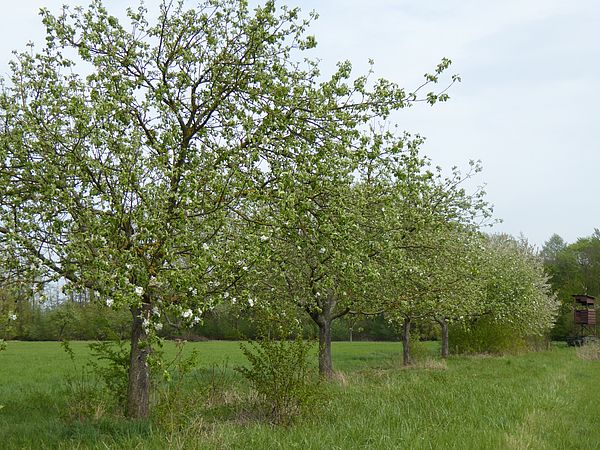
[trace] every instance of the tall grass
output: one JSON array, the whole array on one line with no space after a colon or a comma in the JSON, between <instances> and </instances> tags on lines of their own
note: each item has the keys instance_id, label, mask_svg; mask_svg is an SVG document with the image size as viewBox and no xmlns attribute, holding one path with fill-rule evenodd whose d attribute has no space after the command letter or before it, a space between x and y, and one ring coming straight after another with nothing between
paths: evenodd
<instances>
[{"instance_id":1,"label":"tall grass","mask_svg":"<svg viewBox=\"0 0 600 450\"><path fill-rule=\"evenodd\" d=\"M200 362L189 382L181 385L178 401L193 402L193 408L172 408L168 427L156 416L148 422L134 422L107 415L95 420L68 421L60 413L68 404L63 381L72 369L68 357L56 343L32 343L10 342L7 351L0 354L0 442L2 449L74 448L215 449L365 449L521 449L575 449L598 448L600 429L596 424L600 411L600 364L578 358L575 349L555 346L550 351L514 356L492 357L452 357L444 365L430 359L409 369L401 368L401 345L397 343L333 343L334 363L340 374L327 384L322 407L288 427L279 427L257 419L247 412L253 395L243 378L232 369L245 361L236 342L206 342L190 344L186 351L199 350ZM77 360L84 363L90 356L85 343L72 343ZM166 353L175 353L174 346L166 345ZM431 355L437 349L430 343Z\"/></svg>"}]
</instances>

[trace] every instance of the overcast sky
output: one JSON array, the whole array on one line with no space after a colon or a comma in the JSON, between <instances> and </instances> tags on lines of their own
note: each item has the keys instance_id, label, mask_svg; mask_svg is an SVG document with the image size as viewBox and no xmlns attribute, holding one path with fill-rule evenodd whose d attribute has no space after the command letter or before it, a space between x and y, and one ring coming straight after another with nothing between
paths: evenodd
<instances>
[{"instance_id":1,"label":"overcast sky","mask_svg":"<svg viewBox=\"0 0 600 450\"><path fill-rule=\"evenodd\" d=\"M570 243L600 227L599 187L600 142L600 0L288 0L288 4L299 6L305 11L316 10L321 16L311 29L319 44L313 55L323 60L324 71L330 71L338 60L352 60L358 75L366 70L369 57L375 60L375 74L395 81L409 90L419 85L425 72L431 72L443 56L452 59L451 73L459 73L464 81L451 89L449 103L433 106L419 105L396 116L400 128L428 137L423 150L437 165L466 167L470 159L481 160L485 169L475 183L486 184L487 198L495 207L495 216L504 221L493 230L515 234L523 233L532 243L540 245L555 232ZM4 5L0 21L0 73L6 74L11 50L24 48L27 41L43 43L43 31L37 11L43 6L57 12L61 4L86 4L86 1L46 1L21 0ZM137 0L104 1L118 15L129 5L137 5ZM156 4L156 0L146 0L148 6Z\"/></svg>"}]
</instances>

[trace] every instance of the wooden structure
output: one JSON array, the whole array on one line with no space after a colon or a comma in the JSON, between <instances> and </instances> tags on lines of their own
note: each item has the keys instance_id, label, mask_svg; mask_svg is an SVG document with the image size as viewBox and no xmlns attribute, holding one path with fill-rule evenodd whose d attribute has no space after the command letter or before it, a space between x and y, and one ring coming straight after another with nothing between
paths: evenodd
<instances>
[{"instance_id":1,"label":"wooden structure","mask_svg":"<svg viewBox=\"0 0 600 450\"><path fill-rule=\"evenodd\" d=\"M595 305L595 298L587 295L573 295L574 332L575 336L569 340L569 344L578 346L597 339L597 331L596 327L597 323Z\"/></svg>"}]
</instances>

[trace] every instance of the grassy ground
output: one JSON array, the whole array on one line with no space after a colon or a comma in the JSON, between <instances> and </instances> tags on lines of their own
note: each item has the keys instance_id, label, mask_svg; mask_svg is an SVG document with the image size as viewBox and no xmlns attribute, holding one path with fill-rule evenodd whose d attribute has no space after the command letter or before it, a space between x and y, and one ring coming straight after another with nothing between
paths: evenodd
<instances>
[{"instance_id":1,"label":"grassy ground","mask_svg":"<svg viewBox=\"0 0 600 450\"><path fill-rule=\"evenodd\" d=\"M596 425L600 410L600 362L577 359L574 348L555 347L548 351L508 357L452 357L446 363L434 360L404 370L399 364L401 347L398 343L334 343L334 363L340 374L335 381L326 386L326 398L322 407L289 427L269 425L254 418L246 408L247 388L232 368L244 361L236 342L208 342L189 344L187 350L198 349L201 363L194 373L194 382L185 388L185 398L192 406L159 411L152 422L133 422L99 411L95 420L79 421L67 416L69 405L65 379L77 372L68 356L57 343L10 342L7 351L0 354L0 448L88 448L311 449L576 449L599 448L600 428ZM80 367L90 355L85 343L72 343L77 363ZM175 349L170 344L165 351L172 355Z\"/></svg>"}]
</instances>

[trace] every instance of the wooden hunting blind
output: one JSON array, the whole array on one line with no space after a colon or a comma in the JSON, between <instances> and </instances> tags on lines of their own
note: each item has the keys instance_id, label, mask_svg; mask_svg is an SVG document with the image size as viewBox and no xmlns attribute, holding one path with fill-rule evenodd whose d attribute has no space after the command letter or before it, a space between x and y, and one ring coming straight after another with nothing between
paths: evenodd
<instances>
[{"instance_id":1,"label":"wooden hunting blind","mask_svg":"<svg viewBox=\"0 0 600 450\"><path fill-rule=\"evenodd\" d=\"M589 341L594 341L596 338L596 327L597 323L595 305L595 297L587 295L573 295L573 302L574 326L575 336L568 342L573 345L581 345Z\"/></svg>"},{"instance_id":2,"label":"wooden hunting blind","mask_svg":"<svg viewBox=\"0 0 600 450\"><path fill-rule=\"evenodd\" d=\"M591 325L596 326L595 298L587 295L573 295L574 301L574 320L575 324L580 325Z\"/></svg>"}]
</instances>

